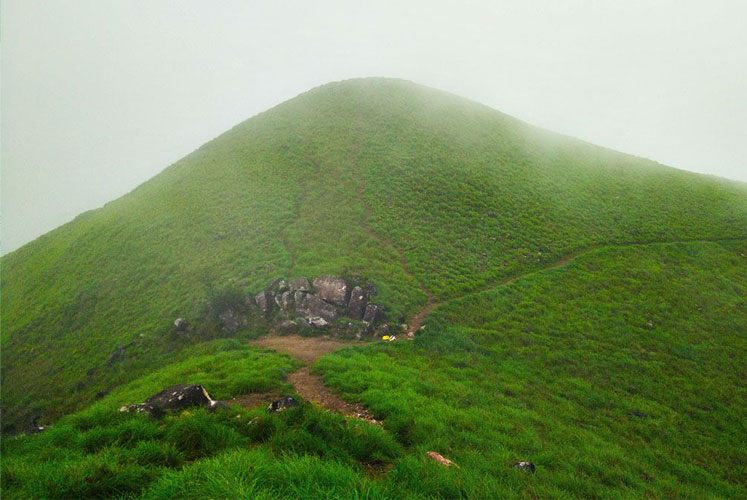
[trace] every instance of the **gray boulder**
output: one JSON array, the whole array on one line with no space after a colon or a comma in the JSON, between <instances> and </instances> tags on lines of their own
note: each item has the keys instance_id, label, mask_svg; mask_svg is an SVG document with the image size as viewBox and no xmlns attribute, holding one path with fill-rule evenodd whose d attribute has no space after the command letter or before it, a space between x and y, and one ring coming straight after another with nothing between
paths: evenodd
<instances>
[{"instance_id":1,"label":"gray boulder","mask_svg":"<svg viewBox=\"0 0 747 500\"><path fill-rule=\"evenodd\" d=\"M157 406L145 403L136 404L128 405L120 407L119 411L127 413L148 413L151 417L155 419L159 419L163 417L165 413L163 409Z\"/></svg>"},{"instance_id":2,"label":"gray boulder","mask_svg":"<svg viewBox=\"0 0 747 500\"><path fill-rule=\"evenodd\" d=\"M209 407L213 400L204 388L204 387L198 384L189 384L185 385L176 385L168 387L160 392L146 399L145 404L158 407L164 410L179 410L191 407L198 406Z\"/></svg>"},{"instance_id":3,"label":"gray boulder","mask_svg":"<svg viewBox=\"0 0 747 500\"><path fill-rule=\"evenodd\" d=\"M274 301L273 299L273 295L266 291L258 293L255 297L255 301L261 312L267 315L272 311Z\"/></svg>"},{"instance_id":4,"label":"gray boulder","mask_svg":"<svg viewBox=\"0 0 747 500\"><path fill-rule=\"evenodd\" d=\"M287 312L292 308L295 302L294 299L294 293L290 291L285 291L280 297L276 296L276 302L278 306L282 311Z\"/></svg>"},{"instance_id":5,"label":"gray boulder","mask_svg":"<svg viewBox=\"0 0 747 500\"><path fill-rule=\"evenodd\" d=\"M297 308L297 312L299 312L307 317L320 317L329 322L336 320L339 312L335 306L326 302L317 296L310 294L306 296L302 306Z\"/></svg>"},{"instance_id":6,"label":"gray boulder","mask_svg":"<svg viewBox=\"0 0 747 500\"><path fill-rule=\"evenodd\" d=\"M143 403L127 405L120 407L120 412L137 413L148 413L154 418L161 418L168 410L181 410L192 407L205 407L209 411L213 411L219 407L228 407L225 403L213 400L204 387L198 384L189 384L185 385L177 385L171 386L151 396Z\"/></svg>"},{"instance_id":7,"label":"gray boulder","mask_svg":"<svg viewBox=\"0 0 747 500\"><path fill-rule=\"evenodd\" d=\"M300 277L290 281L289 286L290 291L295 292L299 291L302 292L311 292L311 286L308 279L305 277Z\"/></svg>"},{"instance_id":8,"label":"gray boulder","mask_svg":"<svg viewBox=\"0 0 747 500\"><path fill-rule=\"evenodd\" d=\"M293 332L297 331L298 327L297 323L293 321L289 320L284 320L277 325L278 329L284 332Z\"/></svg>"},{"instance_id":9,"label":"gray boulder","mask_svg":"<svg viewBox=\"0 0 747 500\"><path fill-rule=\"evenodd\" d=\"M360 287L357 286L352 289L349 301L348 303L347 314L350 318L358 320L362 319L368 302L368 293Z\"/></svg>"},{"instance_id":10,"label":"gray boulder","mask_svg":"<svg viewBox=\"0 0 747 500\"><path fill-rule=\"evenodd\" d=\"M363 320L372 325L376 323L379 319L381 315L381 311L378 305L372 304L367 304L365 310L363 317Z\"/></svg>"},{"instance_id":11,"label":"gray boulder","mask_svg":"<svg viewBox=\"0 0 747 500\"><path fill-rule=\"evenodd\" d=\"M271 293L277 295L281 294L289 289L286 281L281 278L277 278L269 283L265 290L266 291Z\"/></svg>"},{"instance_id":12,"label":"gray boulder","mask_svg":"<svg viewBox=\"0 0 747 500\"><path fill-rule=\"evenodd\" d=\"M297 311L298 309L302 309L306 306L305 305L307 294L306 292L299 291L295 291L293 294L293 298Z\"/></svg>"},{"instance_id":13,"label":"gray boulder","mask_svg":"<svg viewBox=\"0 0 747 500\"><path fill-rule=\"evenodd\" d=\"M323 276L315 279L313 285L317 296L323 300L343 307L347 305L350 295L350 290L346 281L340 278L329 276Z\"/></svg>"},{"instance_id":14,"label":"gray boulder","mask_svg":"<svg viewBox=\"0 0 747 500\"><path fill-rule=\"evenodd\" d=\"M522 461L514 464L513 467L530 473L535 474L536 469L534 464L532 462Z\"/></svg>"}]
</instances>

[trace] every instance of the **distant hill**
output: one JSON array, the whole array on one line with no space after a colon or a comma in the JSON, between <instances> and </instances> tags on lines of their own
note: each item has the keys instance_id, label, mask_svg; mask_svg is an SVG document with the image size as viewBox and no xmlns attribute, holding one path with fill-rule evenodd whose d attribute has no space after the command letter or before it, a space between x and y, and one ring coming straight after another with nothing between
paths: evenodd
<instances>
[{"instance_id":1,"label":"distant hill","mask_svg":"<svg viewBox=\"0 0 747 500\"><path fill-rule=\"evenodd\" d=\"M527 315L539 315L535 305L545 294L560 293L554 286L525 288L531 307L515 296L513 306L500 297L478 295L485 306L474 310L466 296L493 288L509 278L548 268L570 256L603 247L625 248L672 242L683 245L673 254L626 254L623 266L635 266L637 259L646 260L652 280L683 278L662 271L669 263L690 258L700 245L711 245L708 256L716 262L721 242L747 239L747 185L682 171L534 127L490 108L453 95L400 80L366 78L323 85L245 121L191 153L127 195L79 217L2 258L2 393L3 429L18 430L36 414L49 422L94 400L96 394L146 374L168 362L188 359L188 350L170 335L175 317L196 318L212 292L228 288L246 293L259 291L272 278L334 274L368 280L376 285L377 299L394 322L408 321L427 305L454 301L435 318L446 332L462 321L464 328L486 329L485 322L521 330L506 318L525 305ZM743 303L730 311L735 330L747 315ZM736 302L745 282L723 284ZM579 285L579 294L607 293L603 282L591 290ZM615 266L595 273L597 281L606 274L623 279ZM543 324L550 332L563 317L550 314ZM744 343L744 324L727 338ZM122 346L127 353L112 363L108 358ZM726 349L715 333L710 338L717 351ZM353 395L361 392L340 382L335 385ZM600 304L580 304L599 314ZM743 248L733 243L729 259ZM593 312L583 319L594 329ZM646 275L640 275L640 287L648 287ZM525 330L534 336L540 327L535 325ZM460 310L453 308L460 300L469 302ZM543 301L545 312L558 304Z\"/></svg>"}]
</instances>

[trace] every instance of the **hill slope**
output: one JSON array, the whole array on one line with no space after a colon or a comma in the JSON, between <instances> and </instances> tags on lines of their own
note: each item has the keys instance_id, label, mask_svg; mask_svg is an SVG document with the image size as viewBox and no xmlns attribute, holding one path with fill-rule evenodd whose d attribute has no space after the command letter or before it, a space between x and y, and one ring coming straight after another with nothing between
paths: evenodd
<instances>
[{"instance_id":1,"label":"hill slope","mask_svg":"<svg viewBox=\"0 0 747 500\"><path fill-rule=\"evenodd\" d=\"M128 195L80 217L3 258L2 379L4 426L13 426L39 412L50 420L87 402L97 392L139 376L167 360L182 359L182 346L166 337L175 316L194 316L213 289L230 284L244 291L257 291L273 277L313 276L325 273L357 275L372 280L391 317L409 317L430 301L438 302L486 289L508 277L544 267L582 249L611 244L743 238L747 235L747 189L744 185L684 172L547 132L465 99L398 80L366 79L330 84L313 90L250 119L198 149ZM116 348L127 345L126 360L108 367L106 359Z\"/></svg>"},{"instance_id":2,"label":"hill slope","mask_svg":"<svg viewBox=\"0 0 747 500\"><path fill-rule=\"evenodd\" d=\"M589 251L552 269L540 271L438 307L414 342L379 343L341 350L315 363L328 385L351 401L363 401L383 425L348 418L306 404L279 414L268 414L262 406L248 410L238 406L213 414L191 410L155 421L146 415L120 413L118 406L140 400L172 383L199 382L220 398L280 388L295 362L270 351L259 351L234 339L204 343L191 349L189 360L172 364L119 388L91 407L64 419L42 434L2 440L3 498L373 498L745 498L745 450L742 441L747 399L741 379L745 360L747 304L747 240L725 243L702 242L628 245ZM425 457L428 450L438 450L459 465L448 469ZM521 459L535 463L534 475L511 466Z\"/></svg>"}]
</instances>

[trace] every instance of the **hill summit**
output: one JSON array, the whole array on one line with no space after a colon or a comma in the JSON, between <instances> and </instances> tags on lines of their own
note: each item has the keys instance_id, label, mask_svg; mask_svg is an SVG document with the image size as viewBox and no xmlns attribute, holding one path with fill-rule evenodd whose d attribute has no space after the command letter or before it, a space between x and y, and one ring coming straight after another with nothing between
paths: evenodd
<instances>
[{"instance_id":1,"label":"hill summit","mask_svg":"<svg viewBox=\"0 0 747 500\"><path fill-rule=\"evenodd\" d=\"M189 315L205 301L209 288L231 284L256 291L273 277L348 273L363 276L378 284L379 299L395 316L409 317L431 297L436 300L459 296L515 274L540 267L578 249L608 243L716 238L747 234L747 205L744 186L673 169L541 130L481 105L452 95L399 80L373 78L338 82L316 88L234 127L120 199L85 214L3 258L3 402L7 425L18 415L72 409L78 401L135 372L101 374L107 357L118 347L155 336L177 316Z\"/></svg>"}]
</instances>

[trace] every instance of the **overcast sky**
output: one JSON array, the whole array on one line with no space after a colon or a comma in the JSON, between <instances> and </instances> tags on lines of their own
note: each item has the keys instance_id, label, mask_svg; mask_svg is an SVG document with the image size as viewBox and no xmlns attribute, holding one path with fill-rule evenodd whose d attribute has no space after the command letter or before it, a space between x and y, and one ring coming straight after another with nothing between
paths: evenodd
<instances>
[{"instance_id":1,"label":"overcast sky","mask_svg":"<svg viewBox=\"0 0 747 500\"><path fill-rule=\"evenodd\" d=\"M747 181L747 1L630 0L466 1L314 1L2 0L2 252L10 251L88 210L120 196L238 122L322 83L361 76L388 76L402 78L462 95L543 127L680 168Z\"/></svg>"}]
</instances>

